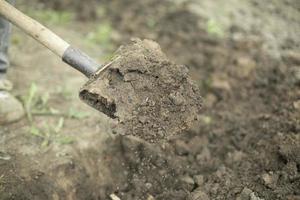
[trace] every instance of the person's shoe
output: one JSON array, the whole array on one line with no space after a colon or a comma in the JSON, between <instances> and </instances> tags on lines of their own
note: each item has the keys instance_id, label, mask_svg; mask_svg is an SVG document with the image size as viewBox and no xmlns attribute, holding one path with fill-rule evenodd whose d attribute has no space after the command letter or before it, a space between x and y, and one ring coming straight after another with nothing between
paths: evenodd
<instances>
[{"instance_id":1,"label":"person's shoe","mask_svg":"<svg viewBox=\"0 0 300 200\"><path fill-rule=\"evenodd\" d=\"M18 121L20 119L24 116L25 113L22 104L17 99L8 92L12 87L12 84L7 80L0 80L0 125L3 125Z\"/></svg>"}]
</instances>

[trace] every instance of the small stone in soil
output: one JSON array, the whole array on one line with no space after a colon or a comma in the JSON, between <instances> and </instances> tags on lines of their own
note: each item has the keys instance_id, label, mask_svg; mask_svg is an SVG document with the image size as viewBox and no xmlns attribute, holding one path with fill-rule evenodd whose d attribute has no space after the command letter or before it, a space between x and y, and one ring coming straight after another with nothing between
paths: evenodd
<instances>
[{"instance_id":1,"label":"small stone in soil","mask_svg":"<svg viewBox=\"0 0 300 200\"><path fill-rule=\"evenodd\" d=\"M270 188L274 188L276 185L279 177L278 176L278 175L271 173L266 173L262 175L262 180L263 180L265 185Z\"/></svg>"},{"instance_id":2,"label":"small stone in soil","mask_svg":"<svg viewBox=\"0 0 300 200\"><path fill-rule=\"evenodd\" d=\"M198 189L194 191L190 194L190 198L188 199L193 200L210 200L210 199L207 194L202 191Z\"/></svg>"},{"instance_id":3,"label":"small stone in soil","mask_svg":"<svg viewBox=\"0 0 300 200\"><path fill-rule=\"evenodd\" d=\"M180 140L176 140L175 143L175 150L176 154L181 156L186 155L189 153L189 147L184 141Z\"/></svg>"},{"instance_id":4,"label":"small stone in soil","mask_svg":"<svg viewBox=\"0 0 300 200\"><path fill-rule=\"evenodd\" d=\"M204 179L203 175L195 175L193 178L195 182L198 186L202 186L204 183Z\"/></svg>"},{"instance_id":5,"label":"small stone in soil","mask_svg":"<svg viewBox=\"0 0 300 200\"><path fill-rule=\"evenodd\" d=\"M194 178L192 178L189 176L184 176L180 178L181 182L181 183L183 187L183 188L189 191L192 191L195 185L195 183L193 179Z\"/></svg>"},{"instance_id":6,"label":"small stone in soil","mask_svg":"<svg viewBox=\"0 0 300 200\"><path fill-rule=\"evenodd\" d=\"M250 200L250 195L252 192L253 191L245 187L240 194L236 199L237 200Z\"/></svg>"},{"instance_id":7,"label":"small stone in soil","mask_svg":"<svg viewBox=\"0 0 300 200\"><path fill-rule=\"evenodd\" d=\"M111 200L121 200L119 197L114 194L111 194L110 196Z\"/></svg>"}]
</instances>

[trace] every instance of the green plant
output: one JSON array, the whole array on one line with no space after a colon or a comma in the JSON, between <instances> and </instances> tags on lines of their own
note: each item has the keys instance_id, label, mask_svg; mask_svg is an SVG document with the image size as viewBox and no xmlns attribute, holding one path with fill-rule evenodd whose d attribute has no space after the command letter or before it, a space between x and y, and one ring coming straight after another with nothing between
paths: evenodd
<instances>
[{"instance_id":1,"label":"green plant","mask_svg":"<svg viewBox=\"0 0 300 200\"><path fill-rule=\"evenodd\" d=\"M33 82L30 87L27 95L26 95L22 97L21 98L23 102L25 110L28 120L29 120L31 124L33 119L32 120L33 115L37 113L50 112L54 111L54 109L50 108L48 105L49 98L49 94L50 93L46 92L42 94L39 94L37 85Z\"/></svg>"},{"instance_id":2,"label":"green plant","mask_svg":"<svg viewBox=\"0 0 300 200\"><path fill-rule=\"evenodd\" d=\"M58 86L56 89L56 93L60 95L66 100L71 100L73 95L73 92L68 87L64 86Z\"/></svg>"},{"instance_id":3,"label":"green plant","mask_svg":"<svg viewBox=\"0 0 300 200\"><path fill-rule=\"evenodd\" d=\"M12 34L11 39L11 43L17 46L17 45L21 45L22 43L22 37L21 39L20 35L16 34Z\"/></svg>"},{"instance_id":4,"label":"green plant","mask_svg":"<svg viewBox=\"0 0 300 200\"><path fill-rule=\"evenodd\" d=\"M68 115L69 118L77 119L81 119L85 118L89 116L89 113L85 112L79 111L71 107L69 110Z\"/></svg>"},{"instance_id":5,"label":"green plant","mask_svg":"<svg viewBox=\"0 0 300 200\"><path fill-rule=\"evenodd\" d=\"M27 116L28 119L31 123L32 121L32 113L33 105L36 99L37 87L35 83L32 83L29 89L29 91L28 96L24 98L23 103L24 101L24 106Z\"/></svg>"},{"instance_id":6,"label":"green plant","mask_svg":"<svg viewBox=\"0 0 300 200\"><path fill-rule=\"evenodd\" d=\"M48 24L59 25L67 24L68 23L72 20L74 19L74 14L68 11L57 11L49 9L46 9L42 10L30 10L28 11L28 15L42 22L44 22Z\"/></svg>"},{"instance_id":7,"label":"green plant","mask_svg":"<svg viewBox=\"0 0 300 200\"><path fill-rule=\"evenodd\" d=\"M33 125L31 125L30 132L32 135L38 137L42 139L42 143L41 146L48 146L51 142L55 142L61 144L70 144L74 142L74 140L72 137L63 135L62 136L61 131L64 126L64 118L62 117L60 117L56 125L55 126L47 125L49 124L44 124L43 128L39 128Z\"/></svg>"},{"instance_id":8,"label":"green plant","mask_svg":"<svg viewBox=\"0 0 300 200\"><path fill-rule=\"evenodd\" d=\"M150 18L148 20L147 18L146 25L150 28L154 28L157 24L158 23L154 20L156 19Z\"/></svg>"},{"instance_id":9,"label":"green plant","mask_svg":"<svg viewBox=\"0 0 300 200\"><path fill-rule=\"evenodd\" d=\"M222 24L220 24L216 21L212 19L209 19L207 22L207 32L212 35L218 37L224 37L224 31L221 25Z\"/></svg>"},{"instance_id":10,"label":"green plant","mask_svg":"<svg viewBox=\"0 0 300 200\"><path fill-rule=\"evenodd\" d=\"M71 107L68 113L62 113L53 108L48 105L49 98L50 96L48 92L42 93L44 94L39 93L39 90L36 84L33 82L30 87L27 95L23 96L22 98L28 120L30 124L30 128L29 132L34 136L38 137L42 139L42 146L47 146L49 143L54 142L61 144L69 144L73 142L73 138L61 134L61 131L64 125L65 117L70 118L80 119L85 118L89 114L82 112L78 111L72 108ZM47 121L42 127L39 127L34 123L33 118L34 115L38 115L43 116L47 115L50 116L60 117L56 124L52 124Z\"/></svg>"},{"instance_id":11,"label":"green plant","mask_svg":"<svg viewBox=\"0 0 300 200\"><path fill-rule=\"evenodd\" d=\"M112 28L110 24L108 23L104 23L100 25L99 25L95 30L91 32L87 35L86 39L88 42L89 43L103 45L101 46L108 47L111 43Z\"/></svg>"}]
</instances>

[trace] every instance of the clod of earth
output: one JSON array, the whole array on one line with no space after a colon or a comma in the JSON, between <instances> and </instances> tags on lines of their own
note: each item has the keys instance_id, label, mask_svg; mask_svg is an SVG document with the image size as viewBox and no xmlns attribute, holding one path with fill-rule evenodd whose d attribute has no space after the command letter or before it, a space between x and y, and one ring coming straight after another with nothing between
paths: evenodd
<instances>
[{"instance_id":1,"label":"clod of earth","mask_svg":"<svg viewBox=\"0 0 300 200\"><path fill-rule=\"evenodd\" d=\"M151 142L155 142L166 139L190 127L192 122L196 120L201 108L202 101L198 87L192 81L188 75L188 69L184 66L175 64L170 62L157 43L149 40L134 39L130 44L120 47L110 65L107 69L91 78L82 88L80 92L81 99L90 105L112 118L117 122L114 128L115 132L124 135L133 135Z\"/></svg>"}]
</instances>

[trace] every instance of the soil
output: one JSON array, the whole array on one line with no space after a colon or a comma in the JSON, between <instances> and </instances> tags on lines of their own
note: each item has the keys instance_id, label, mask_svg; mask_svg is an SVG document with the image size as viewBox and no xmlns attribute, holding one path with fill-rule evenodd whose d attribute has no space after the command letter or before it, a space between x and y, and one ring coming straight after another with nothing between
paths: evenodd
<instances>
[{"instance_id":1,"label":"soil","mask_svg":"<svg viewBox=\"0 0 300 200\"><path fill-rule=\"evenodd\" d=\"M122 46L116 53L113 60L108 63L108 68L101 72L96 74L80 91L80 95L83 100L93 107L113 118L116 119L116 123L115 132L122 135L131 135L139 137L151 143L167 139L191 127L200 113L202 101L198 87L192 81L188 76L188 70L185 66L173 64L167 58L161 50L159 45L153 41L149 40L145 40L135 39L129 44Z\"/></svg>"},{"instance_id":2,"label":"soil","mask_svg":"<svg viewBox=\"0 0 300 200\"><path fill-rule=\"evenodd\" d=\"M210 200L232 199L237 200L300 200L300 65L299 38L297 34L299 30L299 2L291 0L281 1L274 0L268 5L256 0L237 1L233 0L208 1L175 1L145 0L141 1L127 0L106 1L102 0L99 5L106 10L104 17L111 22L115 30L113 39L117 46L131 37L148 38L158 42L171 60L188 66L191 75L198 85L204 100L203 107L197 124L183 134L175 136L168 141L156 144L152 144L132 136L115 136L110 129L111 120L97 113L90 113L90 117L83 119L67 119L63 132L74 137L75 143L60 145L53 141L46 147L41 146L43 139L34 137L26 131L30 126L26 120L0 128L0 199L112 199L116 196L123 200L177 200ZM51 91L50 105L63 111L69 103L85 111L94 112L83 106L75 96L70 100L63 99L62 95L55 92L54 86L60 84L70 85L74 94L84 81L81 76L66 67L56 67L60 63L29 39L21 39L25 44L12 46L12 53L15 67L11 68L10 76L16 86L15 94L21 94L30 81L38 79L41 90ZM80 29L70 32L75 27L63 27L57 31L69 38L92 54L93 50L84 46L81 41L85 33L79 34L86 25L79 22ZM210 19L223 19L219 26L224 26L223 34L213 34L208 26ZM56 121L57 117L34 116L35 123L40 124ZM30 52L38 53L37 57L27 56ZM42 67L47 60L47 69Z\"/></svg>"}]
</instances>

